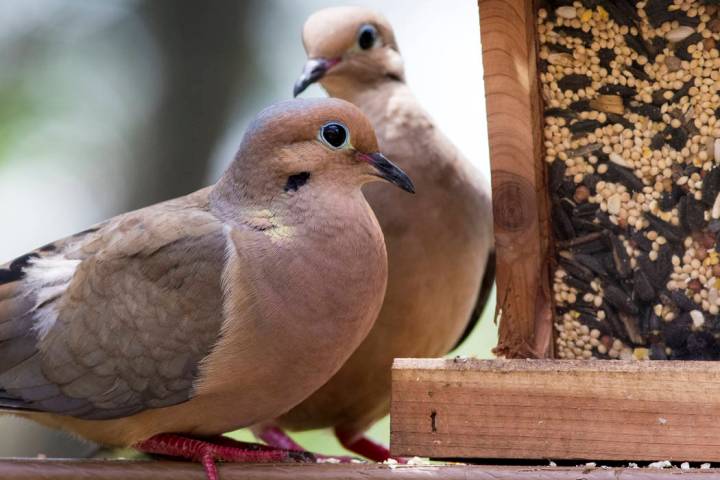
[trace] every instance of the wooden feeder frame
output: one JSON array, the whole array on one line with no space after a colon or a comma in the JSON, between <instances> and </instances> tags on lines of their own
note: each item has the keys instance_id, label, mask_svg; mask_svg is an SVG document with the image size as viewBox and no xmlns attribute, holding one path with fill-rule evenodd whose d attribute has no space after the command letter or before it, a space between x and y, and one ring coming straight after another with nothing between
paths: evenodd
<instances>
[{"instance_id":1,"label":"wooden feeder frame","mask_svg":"<svg viewBox=\"0 0 720 480\"><path fill-rule=\"evenodd\" d=\"M497 254L497 316L499 324L498 360L397 359L393 369L393 394L391 414L391 442L393 454L503 462L524 460L546 465L548 460L594 462L663 461L720 462L720 362L693 362L671 361L644 362L554 360L551 266L553 250L543 147L542 105L537 67L536 4L531 0L479 0L480 18L492 181L494 223ZM718 472L696 470L700 476L718 476ZM546 478L561 478L552 473Z\"/></svg>"},{"instance_id":2,"label":"wooden feeder frame","mask_svg":"<svg viewBox=\"0 0 720 480\"><path fill-rule=\"evenodd\" d=\"M536 21L534 2L530 0L479 0L480 21L493 199L493 209L497 262L497 314L499 318L499 341L495 352L500 356L515 358L550 358L553 350L553 319L549 261L551 248L548 195L546 189L545 167L542 158L542 108L537 68Z\"/></svg>"}]
</instances>

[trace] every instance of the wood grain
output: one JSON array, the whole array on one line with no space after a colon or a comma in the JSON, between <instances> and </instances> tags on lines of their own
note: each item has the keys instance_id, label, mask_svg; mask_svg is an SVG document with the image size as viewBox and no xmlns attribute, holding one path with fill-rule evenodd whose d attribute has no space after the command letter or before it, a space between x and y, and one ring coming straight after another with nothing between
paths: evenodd
<instances>
[{"instance_id":1,"label":"wood grain","mask_svg":"<svg viewBox=\"0 0 720 480\"><path fill-rule=\"evenodd\" d=\"M397 359L393 369L393 394L391 412L391 450L394 455L413 455L443 458L618 460L720 461L720 364L716 362L645 362L526 360L458 361L438 359Z\"/></svg>"},{"instance_id":2,"label":"wood grain","mask_svg":"<svg viewBox=\"0 0 720 480\"><path fill-rule=\"evenodd\" d=\"M720 470L695 470L689 471L648 469L528 467L506 466L456 465L398 466L394 468L384 465L373 464L341 465L251 465L227 464L220 467L221 480L275 480L298 479L339 480L354 479L375 480L391 478L395 480L424 480L436 478L446 480L672 480L708 480L720 476ZM85 479L102 480L207 480L200 465L185 462L151 461L31 460L0 460L0 477L4 480L81 480Z\"/></svg>"},{"instance_id":3,"label":"wood grain","mask_svg":"<svg viewBox=\"0 0 720 480\"><path fill-rule=\"evenodd\" d=\"M498 355L513 357L550 357L552 346L549 272L546 262L548 255L548 206L541 152L542 140L541 133L540 98L537 75L534 9L530 0L480 0L479 4L493 198L493 208L497 258L497 311L500 317Z\"/></svg>"}]
</instances>

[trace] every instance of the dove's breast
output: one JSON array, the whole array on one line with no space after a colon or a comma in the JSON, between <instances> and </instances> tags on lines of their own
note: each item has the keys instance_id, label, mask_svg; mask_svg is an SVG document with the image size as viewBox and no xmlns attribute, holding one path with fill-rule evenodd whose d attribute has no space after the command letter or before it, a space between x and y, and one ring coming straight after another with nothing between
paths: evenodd
<instances>
[{"instance_id":1,"label":"dove's breast","mask_svg":"<svg viewBox=\"0 0 720 480\"><path fill-rule=\"evenodd\" d=\"M231 232L230 236L234 244L224 276L226 288L225 313L226 323L221 341L205 363L205 380L197 387L198 395L221 395L229 405L235 402L233 409L254 418L247 424L284 413L290 404L299 403L335 373L367 334L379 312L386 286L387 264L384 242L377 221L364 200L354 199L341 206L339 218L318 220L325 213L313 213L313 220L304 226L296 225L293 235L278 242L271 232ZM269 359L273 361L252 362L247 359Z\"/></svg>"}]
</instances>

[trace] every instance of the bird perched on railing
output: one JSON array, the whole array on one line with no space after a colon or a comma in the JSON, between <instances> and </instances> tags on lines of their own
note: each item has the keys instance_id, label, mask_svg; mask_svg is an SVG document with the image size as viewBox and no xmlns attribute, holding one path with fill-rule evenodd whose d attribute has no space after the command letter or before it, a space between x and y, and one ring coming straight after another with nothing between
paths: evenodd
<instances>
[{"instance_id":1,"label":"bird perched on railing","mask_svg":"<svg viewBox=\"0 0 720 480\"><path fill-rule=\"evenodd\" d=\"M388 289L380 315L369 335L340 371L316 393L278 420L279 425L295 430L334 427L341 442L346 448L378 461L388 458L387 449L364 438L361 433L389 412L391 363L394 357L432 357L445 355L470 331L487 299L494 280L493 234L489 187L479 174L440 131L419 104L405 82L403 63L392 28L384 17L368 9L356 7L338 7L319 11L308 18L303 30L303 41L309 59L294 88L295 96L315 81L320 83L330 95L353 102L368 116L376 129L380 145L416 182L418 193L411 201L394 193L369 186L365 191L383 229L388 249L389 268ZM273 424L255 426L256 434L270 444L299 448ZM440 58L435 62L444 73L451 74Z\"/></svg>"},{"instance_id":2,"label":"bird perched on railing","mask_svg":"<svg viewBox=\"0 0 720 480\"><path fill-rule=\"evenodd\" d=\"M355 107L339 99L291 100L260 112L246 133L235 159L217 184L186 196L116 217L78 234L40 248L0 268L0 410L66 430L105 445L133 445L147 452L187 457L204 462L210 478L217 478L214 460L261 461L310 459L310 454L255 445L203 439L281 415L327 381L366 335L379 312L386 286L386 252L380 228L360 189L365 183L382 178L408 191L414 191L410 179L379 153L375 135L367 118Z\"/></svg>"}]
</instances>

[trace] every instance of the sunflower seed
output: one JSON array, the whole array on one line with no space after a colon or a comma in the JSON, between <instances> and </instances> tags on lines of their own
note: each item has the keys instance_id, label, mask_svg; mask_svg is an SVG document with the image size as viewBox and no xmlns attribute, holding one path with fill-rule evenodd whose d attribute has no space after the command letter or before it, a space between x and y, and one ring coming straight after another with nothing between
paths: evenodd
<instances>
[{"instance_id":1,"label":"sunflower seed","mask_svg":"<svg viewBox=\"0 0 720 480\"><path fill-rule=\"evenodd\" d=\"M622 311L619 312L619 317L625 328L628 337L633 344L637 345L641 345L644 343L644 339L640 332L637 316L628 314Z\"/></svg>"},{"instance_id":2,"label":"sunflower seed","mask_svg":"<svg viewBox=\"0 0 720 480\"><path fill-rule=\"evenodd\" d=\"M611 284L604 284L604 297L606 301L620 312L626 313L632 315L636 315L640 312L637 306L627 294L621 289Z\"/></svg>"},{"instance_id":3,"label":"sunflower seed","mask_svg":"<svg viewBox=\"0 0 720 480\"><path fill-rule=\"evenodd\" d=\"M630 343L625 327L614 308L607 303L604 303L602 308L605 313L606 318L611 330L613 336L622 340L627 343Z\"/></svg>"},{"instance_id":4,"label":"sunflower seed","mask_svg":"<svg viewBox=\"0 0 720 480\"><path fill-rule=\"evenodd\" d=\"M584 120L579 120L573 123L569 127L570 131L575 134L580 133L587 133L592 132L601 127L602 125L599 121L590 119Z\"/></svg>"},{"instance_id":5,"label":"sunflower seed","mask_svg":"<svg viewBox=\"0 0 720 480\"><path fill-rule=\"evenodd\" d=\"M685 146L688 140L688 135L686 131L682 128L669 128L669 138L667 142L671 147L677 151L682 150Z\"/></svg>"},{"instance_id":6,"label":"sunflower seed","mask_svg":"<svg viewBox=\"0 0 720 480\"><path fill-rule=\"evenodd\" d=\"M623 243L616 235L608 232L606 235L612 253L614 265L617 272L621 278L626 278L632 274L630 263L630 259Z\"/></svg>"},{"instance_id":7,"label":"sunflower seed","mask_svg":"<svg viewBox=\"0 0 720 480\"><path fill-rule=\"evenodd\" d=\"M573 119L577 117L576 112L567 109L557 108L549 108L544 111L544 117L556 117L568 119Z\"/></svg>"},{"instance_id":8,"label":"sunflower seed","mask_svg":"<svg viewBox=\"0 0 720 480\"><path fill-rule=\"evenodd\" d=\"M640 269L636 269L633 273L633 284L635 293L639 299L645 302L649 302L653 300L655 296L655 292L653 287L645 273Z\"/></svg>"},{"instance_id":9,"label":"sunflower seed","mask_svg":"<svg viewBox=\"0 0 720 480\"><path fill-rule=\"evenodd\" d=\"M716 201L717 196L720 191L720 167L715 166L707 173L703 179L702 188L702 196L701 198L703 203L708 206L712 206Z\"/></svg>"},{"instance_id":10,"label":"sunflower seed","mask_svg":"<svg viewBox=\"0 0 720 480\"><path fill-rule=\"evenodd\" d=\"M680 228L670 224L650 213L645 213L645 217L653 228L660 234L664 236L668 241L681 243L685 236Z\"/></svg>"},{"instance_id":11,"label":"sunflower seed","mask_svg":"<svg viewBox=\"0 0 720 480\"><path fill-rule=\"evenodd\" d=\"M570 150L567 152L569 157L582 157L594 153L602 148L602 144L598 143L591 143L573 150Z\"/></svg>"},{"instance_id":12,"label":"sunflower seed","mask_svg":"<svg viewBox=\"0 0 720 480\"><path fill-rule=\"evenodd\" d=\"M615 58L615 54L612 48L601 48L597 53L598 57L600 61L600 65L607 70L611 70L611 63Z\"/></svg>"},{"instance_id":13,"label":"sunflower seed","mask_svg":"<svg viewBox=\"0 0 720 480\"><path fill-rule=\"evenodd\" d=\"M637 36L630 34L626 34L624 37L627 45L636 52L641 55L650 56L650 52L645 44L642 39Z\"/></svg>"},{"instance_id":14,"label":"sunflower seed","mask_svg":"<svg viewBox=\"0 0 720 480\"><path fill-rule=\"evenodd\" d=\"M679 202L678 207L681 224L690 232L698 232L705 227L705 217L704 219L705 208L702 203L689 196L685 196Z\"/></svg>"},{"instance_id":15,"label":"sunflower seed","mask_svg":"<svg viewBox=\"0 0 720 480\"><path fill-rule=\"evenodd\" d=\"M563 183L566 170L566 166L564 162L559 160L557 160L550 164L549 169L549 185L552 192L557 192L562 184Z\"/></svg>"},{"instance_id":16,"label":"sunflower seed","mask_svg":"<svg viewBox=\"0 0 720 480\"><path fill-rule=\"evenodd\" d=\"M565 270L569 274L585 282L589 283L593 281L595 277L592 271L588 268L580 264L572 259L560 258L560 264Z\"/></svg>"},{"instance_id":17,"label":"sunflower seed","mask_svg":"<svg viewBox=\"0 0 720 480\"><path fill-rule=\"evenodd\" d=\"M699 309L699 306L695 302L691 300L682 292L675 290L670 292L670 297L674 304L680 309L686 312Z\"/></svg>"},{"instance_id":18,"label":"sunflower seed","mask_svg":"<svg viewBox=\"0 0 720 480\"><path fill-rule=\"evenodd\" d=\"M573 216L582 217L593 217L596 211L598 210L599 206L598 204L590 203L585 203L578 205L574 208L573 212Z\"/></svg>"},{"instance_id":19,"label":"sunflower seed","mask_svg":"<svg viewBox=\"0 0 720 480\"><path fill-rule=\"evenodd\" d=\"M595 274L603 277L608 275L607 271L601 263L594 257L590 255L580 253L576 253L574 256L575 261L591 270Z\"/></svg>"},{"instance_id":20,"label":"sunflower seed","mask_svg":"<svg viewBox=\"0 0 720 480\"><path fill-rule=\"evenodd\" d=\"M628 105L629 110L636 113L647 117L656 122L662 121L662 113L660 108L652 104L639 102L635 101L631 101Z\"/></svg>"},{"instance_id":21,"label":"sunflower seed","mask_svg":"<svg viewBox=\"0 0 720 480\"><path fill-rule=\"evenodd\" d=\"M575 237L576 233L569 217L559 201L554 201L552 208L552 223L557 236L562 239L569 239Z\"/></svg>"},{"instance_id":22,"label":"sunflower seed","mask_svg":"<svg viewBox=\"0 0 720 480\"><path fill-rule=\"evenodd\" d=\"M643 188L643 182L629 169L621 166L611 161L608 165L608 169L605 175L605 178L610 181L620 183L625 186L629 190L635 192L640 192Z\"/></svg>"},{"instance_id":23,"label":"sunflower seed","mask_svg":"<svg viewBox=\"0 0 720 480\"><path fill-rule=\"evenodd\" d=\"M623 85L615 84L607 85L600 88L598 92L603 95L618 95L622 97L634 97L637 93L635 88Z\"/></svg>"},{"instance_id":24,"label":"sunflower seed","mask_svg":"<svg viewBox=\"0 0 720 480\"><path fill-rule=\"evenodd\" d=\"M690 89L694 84L694 80L692 79L683 84L681 88L676 91L671 98L669 102L675 103L679 102L683 97L688 95Z\"/></svg>"},{"instance_id":25,"label":"sunflower seed","mask_svg":"<svg viewBox=\"0 0 720 480\"><path fill-rule=\"evenodd\" d=\"M645 7L645 13L651 25L656 28L660 27L665 21L669 21L672 17L667 8L672 4L672 0L647 0Z\"/></svg>"},{"instance_id":26,"label":"sunflower seed","mask_svg":"<svg viewBox=\"0 0 720 480\"><path fill-rule=\"evenodd\" d=\"M582 88L585 88L591 85L592 81L587 75L581 74L571 74L565 76L557 82L559 88L563 90L567 90L576 91Z\"/></svg>"},{"instance_id":27,"label":"sunflower seed","mask_svg":"<svg viewBox=\"0 0 720 480\"><path fill-rule=\"evenodd\" d=\"M632 235L630 240L636 248L640 249L646 252L652 251L652 242L641 232L634 232Z\"/></svg>"},{"instance_id":28,"label":"sunflower seed","mask_svg":"<svg viewBox=\"0 0 720 480\"><path fill-rule=\"evenodd\" d=\"M668 359L667 355L665 351L666 346L662 343L652 343L650 347L650 360L666 360Z\"/></svg>"}]
</instances>

